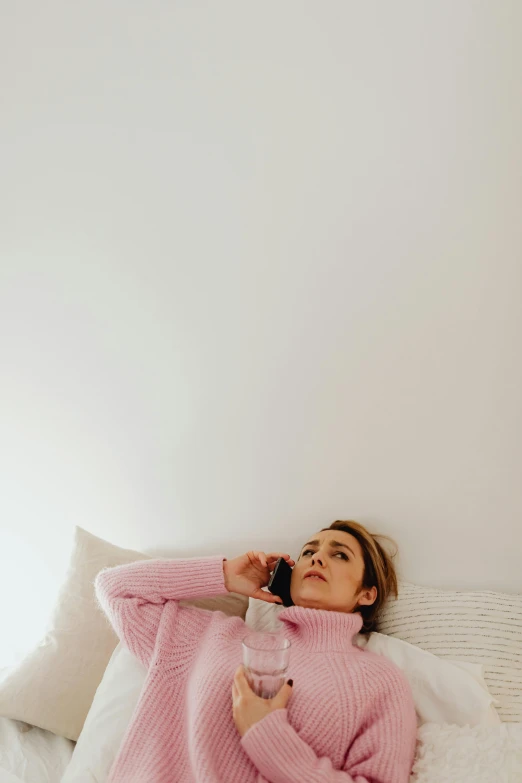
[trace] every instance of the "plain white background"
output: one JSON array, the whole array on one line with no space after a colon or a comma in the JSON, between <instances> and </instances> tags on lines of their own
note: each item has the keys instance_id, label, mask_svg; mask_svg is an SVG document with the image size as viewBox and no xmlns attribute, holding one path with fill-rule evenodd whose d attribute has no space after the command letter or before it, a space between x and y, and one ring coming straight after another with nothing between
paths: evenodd
<instances>
[{"instance_id":1,"label":"plain white background","mask_svg":"<svg viewBox=\"0 0 522 783\"><path fill-rule=\"evenodd\" d=\"M4 662L41 633L65 570L75 523L121 546L184 556L218 553L231 557L250 548L288 551L295 557L308 535L342 517L394 536L400 547L399 567L406 578L426 585L521 591L522 369L522 100L520 96L522 5L518 1L358 2L348 0L83 2L23 3L0 2L1 175L0 288L0 583Z\"/></svg>"}]
</instances>

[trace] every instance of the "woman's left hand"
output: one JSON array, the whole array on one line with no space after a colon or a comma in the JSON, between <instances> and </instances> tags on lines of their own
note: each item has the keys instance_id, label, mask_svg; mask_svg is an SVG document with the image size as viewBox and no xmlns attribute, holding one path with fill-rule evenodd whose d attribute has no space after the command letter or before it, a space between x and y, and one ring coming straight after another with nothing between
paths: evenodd
<instances>
[{"instance_id":1,"label":"woman's left hand","mask_svg":"<svg viewBox=\"0 0 522 783\"><path fill-rule=\"evenodd\" d=\"M244 667L240 666L236 671L232 687L233 707L233 715L236 726L240 735L244 736L250 727L272 712L286 707L292 693L291 680L283 685L275 697L268 699L258 697L252 690L246 678Z\"/></svg>"}]
</instances>

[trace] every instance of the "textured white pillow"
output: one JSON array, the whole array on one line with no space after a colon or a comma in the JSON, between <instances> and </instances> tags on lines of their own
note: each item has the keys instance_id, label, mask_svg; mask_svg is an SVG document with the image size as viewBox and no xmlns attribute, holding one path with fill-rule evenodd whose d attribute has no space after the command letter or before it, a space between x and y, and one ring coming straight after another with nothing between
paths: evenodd
<instances>
[{"instance_id":1,"label":"textured white pillow","mask_svg":"<svg viewBox=\"0 0 522 783\"><path fill-rule=\"evenodd\" d=\"M399 638L445 659L458 659L483 666L485 680L492 695L498 699L498 714L503 722L522 722L522 595L499 593L491 591L451 591L425 587L402 581L399 585L399 598L387 601L378 619L378 629L381 633Z\"/></svg>"},{"instance_id":2,"label":"textured white pillow","mask_svg":"<svg viewBox=\"0 0 522 783\"><path fill-rule=\"evenodd\" d=\"M363 634L357 637L356 642L359 646L386 657L391 660L403 671L411 686L418 719L418 726L425 723L452 724L459 726L473 726L499 724L500 719L494 705L495 699L489 692L481 676L481 666L471 664L474 668L473 672L448 659L444 660L416 646L395 638L374 632L367 639Z\"/></svg>"},{"instance_id":3,"label":"textured white pillow","mask_svg":"<svg viewBox=\"0 0 522 783\"><path fill-rule=\"evenodd\" d=\"M430 722L439 723L451 723L461 726L470 725L499 724L499 718L493 705L494 700L483 681L480 665L465 664L439 659L434 655L406 642L378 633L371 633L368 638L360 633L354 641L358 646L368 649L391 660L403 671L411 686L419 725ZM273 632L280 631L282 624L277 615L285 608L259 600L250 598L245 621L253 630Z\"/></svg>"}]
</instances>

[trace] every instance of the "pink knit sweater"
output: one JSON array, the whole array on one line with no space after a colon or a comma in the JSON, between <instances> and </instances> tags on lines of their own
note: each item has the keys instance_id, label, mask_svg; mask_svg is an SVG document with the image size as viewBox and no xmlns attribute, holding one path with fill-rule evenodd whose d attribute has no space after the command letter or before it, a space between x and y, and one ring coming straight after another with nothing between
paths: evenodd
<instances>
[{"instance_id":1,"label":"pink knit sweater","mask_svg":"<svg viewBox=\"0 0 522 783\"><path fill-rule=\"evenodd\" d=\"M288 707L276 710L252 726L241 738L232 717L232 680L241 659L241 641L248 629L242 618L180 605L179 600L226 594L222 556L184 559L151 559L102 570L95 580L96 596L121 640L148 670L141 694L109 776L109 783L382 783L407 783L413 763L417 723L410 685L398 667L385 658L353 645L352 640L362 627L362 615L288 606L278 615L292 644L288 676L295 680Z\"/></svg>"}]
</instances>

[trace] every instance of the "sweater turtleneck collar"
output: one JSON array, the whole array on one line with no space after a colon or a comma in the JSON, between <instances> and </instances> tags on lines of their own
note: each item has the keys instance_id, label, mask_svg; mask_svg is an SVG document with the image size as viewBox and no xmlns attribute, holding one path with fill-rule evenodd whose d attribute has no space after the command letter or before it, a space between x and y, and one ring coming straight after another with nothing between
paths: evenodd
<instances>
[{"instance_id":1,"label":"sweater turtleneck collar","mask_svg":"<svg viewBox=\"0 0 522 783\"><path fill-rule=\"evenodd\" d=\"M358 651L359 647L353 643L354 638L362 628L363 618L359 612L348 613L304 607L294 605L286 608L279 612L278 619L284 623L284 635L294 644L311 652L331 652L338 651L343 652Z\"/></svg>"}]
</instances>

